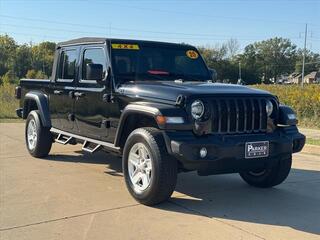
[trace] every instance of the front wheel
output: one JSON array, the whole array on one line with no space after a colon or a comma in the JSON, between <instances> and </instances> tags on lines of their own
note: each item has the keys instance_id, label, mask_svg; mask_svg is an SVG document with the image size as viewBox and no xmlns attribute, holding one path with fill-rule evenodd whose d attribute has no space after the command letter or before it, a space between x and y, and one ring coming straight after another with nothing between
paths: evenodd
<instances>
[{"instance_id":1,"label":"front wheel","mask_svg":"<svg viewBox=\"0 0 320 240\"><path fill-rule=\"evenodd\" d=\"M52 144L52 135L49 128L43 126L37 110L35 110L30 112L27 118L26 123L25 133L26 145L29 152L32 156L39 158L47 156L50 151Z\"/></svg>"},{"instance_id":2,"label":"front wheel","mask_svg":"<svg viewBox=\"0 0 320 240\"><path fill-rule=\"evenodd\" d=\"M267 188L272 187L278 185L284 181L287 177L290 171L292 162L292 158L290 154L287 156L283 157L280 159L274 164L264 169L260 169L252 171L241 172L240 175L244 181L251 185L255 187L263 188Z\"/></svg>"},{"instance_id":3,"label":"front wheel","mask_svg":"<svg viewBox=\"0 0 320 240\"><path fill-rule=\"evenodd\" d=\"M140 128L133 131L129 136L124 147L123 158L123 171L126 184L131 195L139 202L146 205L155 205L168 199L171 195L175 188L177 177L177 161L168 154L162 134L157 128Z\"/></svg>"}]
</instances>

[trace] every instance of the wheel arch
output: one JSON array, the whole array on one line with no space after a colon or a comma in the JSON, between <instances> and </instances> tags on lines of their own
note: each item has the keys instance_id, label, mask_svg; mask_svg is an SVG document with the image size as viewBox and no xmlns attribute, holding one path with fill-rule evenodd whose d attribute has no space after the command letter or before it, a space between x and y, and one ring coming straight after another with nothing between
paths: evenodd
<instances>
[{"instance_id":1,"label":"wheel arch","mask_svg":"<svg viewBox=\"0 0 320 240\"><path fill-rule=\"evenodd\" d=\"M51 123L48 99L47 95L41 92L34 91L30 91L25 95L23 107L23 119L26 119L31 110L38 110L40 117L42 123L44 127L51 127Z\"/></svg>"},{"instance_id":2,"label":"wheel arch","mask_svg":"<svg viewBox=\"0 0 320 240\"><path fill-rule=\"evenodd\" d=\"M115 138L114 145L117 147L123 147L127 138L131 132L138 128L143 127L154 127L159 128L159 127L155 119L156 116L160 115L159 109L152 107L148 106L144 106L136 104L129 104L123 111L120 118L118 127Z\"/></svg>"}]
</instances>

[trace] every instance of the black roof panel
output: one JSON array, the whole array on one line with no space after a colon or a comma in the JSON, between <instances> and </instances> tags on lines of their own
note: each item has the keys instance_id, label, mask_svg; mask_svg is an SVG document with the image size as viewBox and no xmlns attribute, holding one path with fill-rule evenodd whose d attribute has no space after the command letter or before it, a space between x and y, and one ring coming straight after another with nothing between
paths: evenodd
<instances>
[{"instance_id":1,"label":"black roof panel","mask_svg":"<svg viewBox=\"0 0 320 240\"><path fill-rule=\"evenodd\" d=\"M135 43L146 44L150 44L154 43L154 44L173 45L180 45L192 47L191 45L182 43L173 43L165 42L155 41L132 39L122 39L106 38L88 37L84 37L82 38L74 39L67 41L58 43L57 45L58 47L70 45L88 44L103 43L107 43L105 42L110 41L113 43Z\"/></svg>"},{"instance_id":2,"label":"black roof panel","mask_svg":"<svg viewBox=\"0 0 320 240\"><path fill-rule=\"evenodd\" d=\"M102 43L106 42L107 39L105 38L86 37L82 37L84 38L73 39L68 41L61 42L56 45L60 46L73 45L81 44L98 43Z\"/></svg>"}]
</instances>

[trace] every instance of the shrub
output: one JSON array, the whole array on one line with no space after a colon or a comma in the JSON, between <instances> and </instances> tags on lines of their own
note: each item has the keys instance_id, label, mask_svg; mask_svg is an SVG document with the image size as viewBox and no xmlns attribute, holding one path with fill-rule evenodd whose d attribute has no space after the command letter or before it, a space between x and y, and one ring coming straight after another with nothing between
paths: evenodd
<instances>
[{"instance_id":1,"label":"shrub","mask_svg":"<svg viewBox=\"0 0 320 240\"><path fill-rule=\"evenodd\" d=\"M293 108L297 114L300 124L307 127L315 127L320 128L320 85L314 84L306 85L302 87L298 85L265 85L253 85L253 87L261 89L266 90L274 94L279 98L280 102Z\"/></svg>"},{"instance_id":2,"label":"shrub","mask_svg":"<svg viewBox=\"0 0 320 240\"><path fill-rule=\"evenodd\" d=\"M12 84L17 83L19 79L17 77L13 71L12 70L8 70L10 71L6 72L6 74L1 77L1 83L4 84Z\"/></svg>"},{"instance_id":3,"label":"shrub","mask_svg":"<svg viewBox=\"0 0 320 240\"><path fill-rule=\"evenodd\" d=\"M48 78L45 74L44 72L35 70L33 69L30 70L29 69L26 75L26 78L31 79L44 79Z\"/></svg>"},{"instance_id":4,"label":"shrub","mask_svg":"<svg viewBox=\"0 0 320 240\"><path fill-rule=\"evenodd\" d=\"M15 85L11 84L2 84L4 85L0 85L0 119L3 118L17 118L15 111L16 108L18 108L19 103L17 99L16 100L14 95L15 89Z\"/></svg>"}]
</instances>

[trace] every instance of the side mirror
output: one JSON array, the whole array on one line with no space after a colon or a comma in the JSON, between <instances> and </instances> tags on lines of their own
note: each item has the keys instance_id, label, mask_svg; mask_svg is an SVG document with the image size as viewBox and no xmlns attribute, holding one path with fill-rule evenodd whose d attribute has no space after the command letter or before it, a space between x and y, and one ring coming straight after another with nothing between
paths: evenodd
<instances>
[{"instance_id":1,"label":"side mirror","mask_svg":"<svg viewBox=\"0 0 320 240\"><path fill-rule=\"evenodd\" d=\"M213 69L209 68L209 71L211 75L213 81L216 81L217 79L217 73L215 69Z\"/></svg>"},{"instance_id":2,"label":"side mirror","mask_svg":"<svg viewBox=\"0 0 320 240\"><path fill-rule=\"evenodd\" d=\"M101 82L103 79L103 66L100 64L87 64L86 67L86 79L89 80L95 80Z\"/></svg>"}]
</instances>

